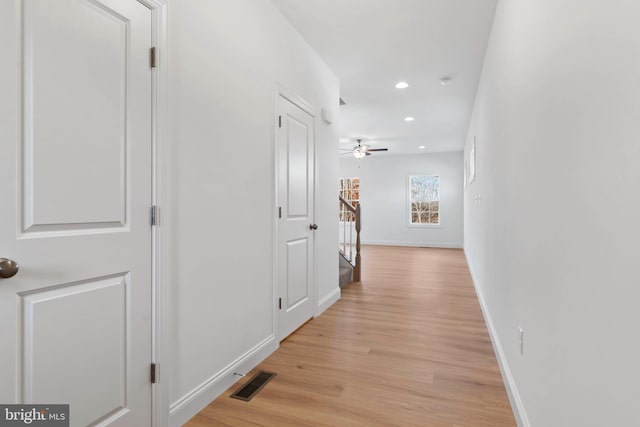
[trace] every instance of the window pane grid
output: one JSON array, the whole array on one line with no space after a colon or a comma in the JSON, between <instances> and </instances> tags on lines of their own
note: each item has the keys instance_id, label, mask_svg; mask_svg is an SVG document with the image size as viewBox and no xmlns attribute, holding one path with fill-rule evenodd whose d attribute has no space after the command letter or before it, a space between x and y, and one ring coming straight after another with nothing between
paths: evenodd
<instances>
[{"instance_id":1,"label":"window pane grid","mask_svg":"<svg viewBox=\"0 0 640 427\"><path fill-rule=\"evenodd\" d=\"M419 175L421 176L410 176L409 181L409 192L411 212L410 220L412 224L439 224L439 207L440 185L440 180L438 176Z\"/></svg>"}]
</instances>

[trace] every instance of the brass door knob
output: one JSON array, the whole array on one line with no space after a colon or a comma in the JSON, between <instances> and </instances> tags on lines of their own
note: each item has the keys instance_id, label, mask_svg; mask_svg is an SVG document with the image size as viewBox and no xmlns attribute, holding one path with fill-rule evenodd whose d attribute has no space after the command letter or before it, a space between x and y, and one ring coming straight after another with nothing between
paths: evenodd
<instances>
[{"instance_id":1,"label":"brass door knob","mask_svg":"<svg viewBox=\"0 0 640 427\"><path fill-rule=\"evenodd\" d=\"M11 278L17 274L19 270L19 266L16 262L6 258L0 258L0 278Z\"/></svg>"}]
</instances>

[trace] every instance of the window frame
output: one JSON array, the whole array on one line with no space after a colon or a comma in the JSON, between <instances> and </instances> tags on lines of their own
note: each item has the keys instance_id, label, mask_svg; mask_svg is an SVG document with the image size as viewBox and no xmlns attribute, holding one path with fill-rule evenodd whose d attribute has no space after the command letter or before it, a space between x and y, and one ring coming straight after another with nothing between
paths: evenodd
<instances>
[{"instance_id":1,"label":"window frame","mask_svg":"<svg viewBox=\"0 0 640 427\"><path fill-rule=\"evenodd\" d=\"M437 174L417 173L411 173L407 175L406 184L406 209L407 227L412 228L442 228L442 199L441 195L442 187L442 180L441 176ZM439 189L438 190L439 197L438 204L438 223L412 223L412 210L411 187L411 178L417 176L425 176L438 178Z\"/></svg>"},{"instance_id":2,"label":"window frame","mask_svg":"<svg viewBox=\"0 0 640 427\"><path fill-rule=\"evenodd\" d=\"M474 136L472 144L469 153L469 163L468 180L468 184L470 184L475 180L476 176L476 166L477 168L476 159L476 136Z\"/></svg>"}]
</instances>

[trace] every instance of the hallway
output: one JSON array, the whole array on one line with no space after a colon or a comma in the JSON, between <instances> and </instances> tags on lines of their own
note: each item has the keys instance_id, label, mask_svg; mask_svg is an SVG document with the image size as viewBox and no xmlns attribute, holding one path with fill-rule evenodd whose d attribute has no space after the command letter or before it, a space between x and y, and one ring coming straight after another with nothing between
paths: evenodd
<instances>
[{"instance_id":1,"label":"hallway","mask_svg":"<svg viewBox=\"0 0 640 427\"><path fill-rule=\"evenodd\" d=\"M342 298L320 317L309 322L284 341L276 352L256 368L277 373L276 377L250 403L228 398L246 379L240 381L187 423L188 427L260 425L275 426L289 425L302 426L513 426L515 422L462 250L425 248L365 246L363 250L363 281L342 288ZM247 374L248 379L255 370Z\"/></svg>"}]
</instances>

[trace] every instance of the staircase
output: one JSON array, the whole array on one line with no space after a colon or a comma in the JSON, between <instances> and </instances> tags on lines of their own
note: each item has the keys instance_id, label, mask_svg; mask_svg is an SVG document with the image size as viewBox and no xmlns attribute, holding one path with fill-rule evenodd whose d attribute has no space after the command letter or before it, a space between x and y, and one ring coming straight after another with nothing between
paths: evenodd
<instances>
[{"instance_id":1,"label":"staircase","mask_svg":"<svg viewBox=\"0 0 640 427\"><path fill-rule=\"evenodd\" d=\"M339 285L341 288L352 281L352 277L353 267L341 266L339 268Z\"/></svg>"},{"instance_id":2,"label":"staircase","mask_svg":"<svg viewBox=\"0 0 640 427\"><path fill-rule=\"evenodd\" d=\"M360 205L354 206L339 196L340 210L340 223L339 262L340 288L351 282L359 282L361 278L360 236L361 226L361 222Z\"/></svg>"}]
</instances>

